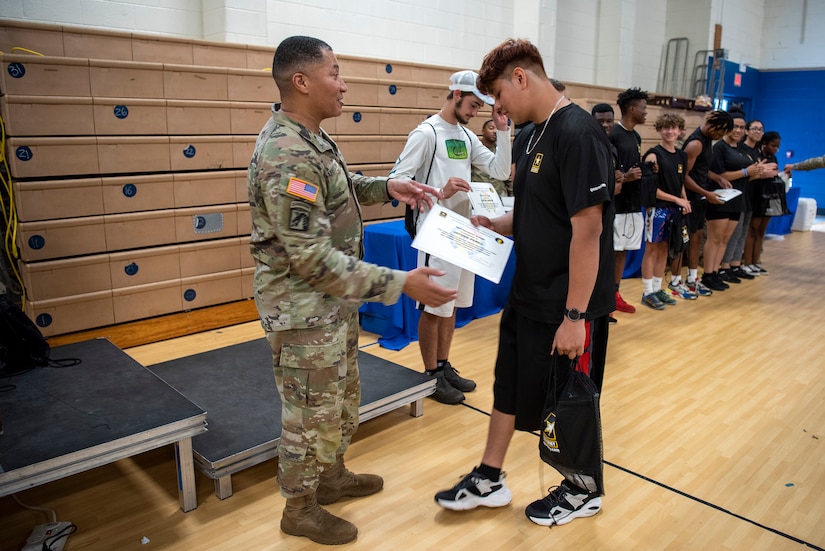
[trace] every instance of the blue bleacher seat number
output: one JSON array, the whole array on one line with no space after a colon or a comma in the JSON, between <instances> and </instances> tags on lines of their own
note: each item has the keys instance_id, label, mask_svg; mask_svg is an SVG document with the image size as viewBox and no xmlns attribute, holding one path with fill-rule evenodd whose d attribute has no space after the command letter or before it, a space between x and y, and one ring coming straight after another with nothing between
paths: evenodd
<instances>
[{"instance_id":1,"label":"blue bleacher seat number","mask_svg":"<svg viewBox=\"0 0 825 551\"><path fill-rule=\"evenodd\" d=\"M128 107L124 105L116 105L114 108L114 114L116 118L120 119L124 119L128 117L129 113Z\"/></svg>"},{"instance_id":2,"label":"blue bleacher seat number","mask_svg":"<svg viewBox=\"0 0 825 551\"><path fill-rule=\"evenodd\" d=\"M393 199L391 202L391 204L393 207L397 207L399 205L399 201L397 199Z\"/></svg>"},{"instance_id":3,"label":"blue bleacher seat number","mask_svg":"<svg viewBox=\"0 0 825 551\"><path fill-rule=\"evenodd\" d=\"M193 158L196 154L196 149L193 145L189 144L183 151L184 156L188 158Z\"/></svg>"},{"instance_id":4,"label":"blue bleacher seat number","mask_svg":"<svg viewBox=\"0 0 825 551\"><path fill-rule=\"evenodd\" d=\"M37 316L36 320L36 324L40 327L47 327L52 324L53 319L51 315L47 313L44 313Z\"/></svg>"},{"instance_id":5,"label":"blue bleacher seat number","mask_svg":"<svg viewBox=\"0 0 825 551\"><path fill-rule=\"evenodd\" d=\"M135 196L137 192L137 188L135 184L125 184L122 189L123 196L130 197L130 198Z\"/></svg>"},{"instance_id":6,"label":"blue bleacher seat number","mask_svg":"<svg viewBox=\"0 0 825 551\"><path fill-rule=\"evenodd\" d=\"M183 296L186 301L190 302L196 299L196 291L193 289L188 289L184 292Z\"/></svg>"},{"instance_id":7,"label":"blue bleacher seat number","mask_svg":"<svg viewBox=\"0 0 825 551\"><path fill-rule=\"evenodd\" d=\"M395 95L397 93L397 89L396 85L390 85L389 88L389 92L391 95Z\"/></svg>"},{"instance_id":8,"label":"blue bleacher seat number","mask_svg":"<svg viewBox=\"0 0 825 551\"><path fill-rule=\"evenodd\" d=\"M386 73L392 73L393 69L392 64L386 64L385 69Z\"/></svg>"},{"instance_id":9,"label":"blue bleacher seat number","mask_svg":"<svg viewBox=\"0 0 825 551\"><path fill-rule=\"evenodd\" d=\"M42 249L45 245L45 238L40 235L34 235L29 238L28 242L30 249L37 250Z\"/></svg>"},{"instance_id":10,"label":"blue bleacher seat number","mask_svg":"<svg viewBox=\"0 0 825 551\"><path fill-rule=\"evenodd\" d=\"M124 267L124 272L129 276L133 276L137 274L139 270L139 266L135 263L133 262Z\"/></svg>"},{"instance_id":11,"label":"blue bleacher seat number","mask_svg":"<svg viewBox=\"0 0 825 551\"><path fill-rule=\"evenodd\" d=\"M8 64L7 70L10 76L14 78L20 78L24 77L26 71L24 65L17 62Z\"/></svg>"},{"instance_id":12,"label":"blue bleacher seat number","mask_svg":"<svg viewBox=\"0 0 825 551\"><path fill-rule=\"evenodd\" d=\"M31 150L28 146L20 146L15 150L15 154L18 159L25 162L30 160L33 158L33 154Z\"/></svg>"},{"instance_id":13,"label":"blue bleacher seat number","mask_svg":"<svg viewBox=\"0 0 825 551\"><path fill-rule=\"evenodd\" d=\"M354 122L358 123L361 122L362 118L362 116L361 112L354 112L352 117Z\"/></svg>"}]
</instances>

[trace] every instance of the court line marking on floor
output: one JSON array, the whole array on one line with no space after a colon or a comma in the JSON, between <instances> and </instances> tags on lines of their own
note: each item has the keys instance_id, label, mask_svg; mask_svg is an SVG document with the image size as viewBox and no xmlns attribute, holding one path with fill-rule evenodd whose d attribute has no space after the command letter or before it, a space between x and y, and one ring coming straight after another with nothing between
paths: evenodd
<instances>
[{"instance_id":1,"label":"court line marking on floor","mask_svg":"<svg viewBox=\"0 0 825 551\"><path fill-rule=\"evenodd\" d=\"M807 547L819 551L825 551L825 549L809 542L771 527L765 525L734 512L695 496L639 473L606 460L603 460L604 464L651 483L701 504L707 506L741 520ZM462 401L463 406L489 417L490 413ZM540 436L538 431L529 432L538 438Z\"/></svg>"}]
</instances>

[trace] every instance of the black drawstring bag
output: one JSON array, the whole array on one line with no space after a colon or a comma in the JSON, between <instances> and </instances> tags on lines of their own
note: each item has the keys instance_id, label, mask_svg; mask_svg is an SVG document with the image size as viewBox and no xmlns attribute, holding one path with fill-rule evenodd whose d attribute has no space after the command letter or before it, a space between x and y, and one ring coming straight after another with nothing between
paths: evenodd
<instances>
[{"instance_id":1,"label":"black drawstring bag","mask_svg":"<svg viewBox=\"0 0 825 551\"><path fill-rule=\"evenodd\" d=\"M754 212L760 213L767 217L780 216L791 214L787 204L784 181L780 177L776 177L772 180L762 180Z\"/></svg>"},{"instance_id":2,"label":"black drawstring bag","mask_svg":"<svg viewBox=\"0 0 825 551\"><path fill-rule=\"evenodd\" d=\"M687 217L681 213L681 209L677 209L674 215L670 220L668 242L668 255L672 258L679 258L689 247L690 238L687 223Z\"/></svg>"},{"instance_id":3,"label":"black drawstring bag","mask_svg":"<svg viewBox=\"0 0 825 551\"><path fill-rule=\"evenodd\" d=\"M600 394L595 384L588 375L578 370L578 359L570 361L567 357L554 355L555 375L547 378L547 396L543 410L543 418L539 444L540 457L545 462L556 469L567 479L579 487L600 495L604 494L602 438L599 402ZM558 390L557 379L566 375L566 379L562 388Z\"/></svg>"}]
</instances>

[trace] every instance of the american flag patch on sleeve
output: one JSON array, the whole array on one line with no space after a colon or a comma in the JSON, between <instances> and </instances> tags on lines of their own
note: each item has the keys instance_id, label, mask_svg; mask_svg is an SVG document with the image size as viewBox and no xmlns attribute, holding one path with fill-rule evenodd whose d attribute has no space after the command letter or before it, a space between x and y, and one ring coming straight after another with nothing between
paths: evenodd
<instances>
[{"instance_id":1,"label":"american flag patch on sleeve","mask_svg":"<svg viewBox=\"0 0 825 551\"><path fill-rule=\"evenodd\" d=\"M314 203L317 198L318 188L314 185L302 180L293 177L290 179L286 190L288 194L301 198Z\"/></svg>"}]
</instances>

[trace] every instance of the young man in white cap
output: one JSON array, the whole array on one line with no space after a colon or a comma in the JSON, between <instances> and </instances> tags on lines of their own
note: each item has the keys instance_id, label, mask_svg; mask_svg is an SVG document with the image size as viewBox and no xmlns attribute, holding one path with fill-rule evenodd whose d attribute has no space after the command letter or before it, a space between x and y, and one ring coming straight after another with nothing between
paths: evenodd
<instances>
[{"instance_id":1,"label":"young man in white cap","mask_svg":"<svg viewBox=\"0 0 825 551\"><path fill-rule=\"evenodd\" d=\"M470 189L471 170L474 166L494 178L504 180L510 177L511 153L510 137L507 117L499 112L493 112L492 117L497 130L497 145L495 154L483 145L475 134L464 127L484 104L493 105L493 99L481 93L476 86L477 73L469 70L455 72L450 79L450 92L441 110L417 126L409 135L405 146L390 174L390 178L409 177L441 190L445 199L437 201L443 207L467 217L471 217L471 204L467 193ZM449 361L449 353L455 326L455 307L467 307L473 304L474 274L441 259L419 252L418 266L429 266L445 272L444 276L432 279L438 284L458 291L457 299L435 308L418 303L421 314L418 329L419 344L426 373L437 378L436 390L433 397L440 402L454 405L464 400L464 393L474 390L476 385L474 381L461 377ZM428 210L416 220L420 226Z\"/></svg>"}]
</instances>

